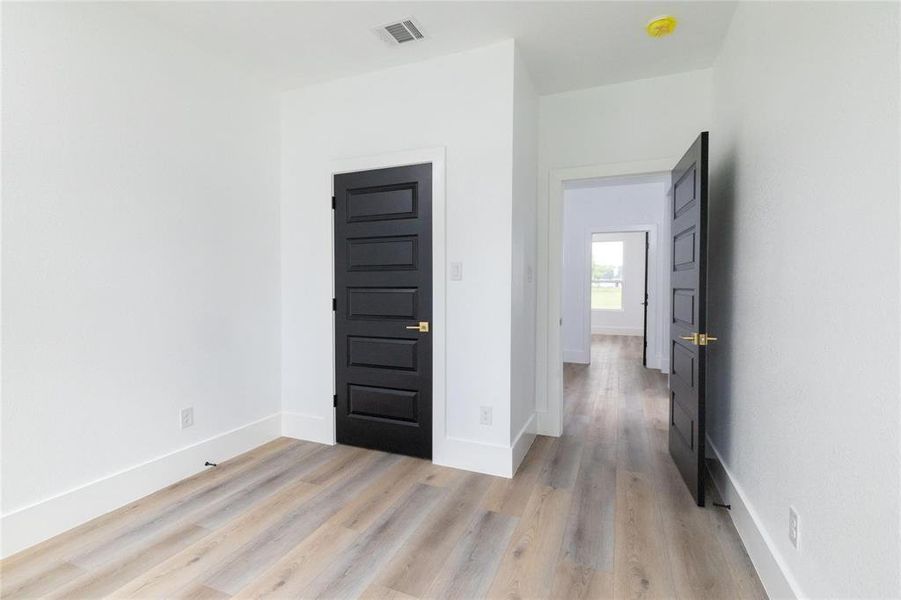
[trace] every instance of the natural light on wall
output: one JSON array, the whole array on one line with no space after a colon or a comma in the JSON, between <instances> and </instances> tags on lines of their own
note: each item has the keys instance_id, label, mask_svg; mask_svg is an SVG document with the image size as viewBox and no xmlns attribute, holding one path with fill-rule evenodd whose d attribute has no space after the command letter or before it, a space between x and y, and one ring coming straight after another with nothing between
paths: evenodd
<instances>
[{"instance_id":1,"label":"natural light on wall","mask_svg":"<svg viewBox=\"0 0 901 600\"><path fill-rule=\"evenodd\" d=\"M624 243L620 241L593 241L592 246L591 285L591 310L623 310L622 300L623 280L623 253Z\"/></svg>"}]
</instances>

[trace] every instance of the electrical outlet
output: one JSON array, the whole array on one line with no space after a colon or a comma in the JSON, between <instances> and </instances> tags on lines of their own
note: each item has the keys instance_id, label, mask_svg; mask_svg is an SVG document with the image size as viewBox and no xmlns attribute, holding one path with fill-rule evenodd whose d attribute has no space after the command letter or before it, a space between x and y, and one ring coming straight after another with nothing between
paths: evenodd
<instances>
[{"instance_id":1,"label":"electrical outlet","mask_svg":"<svg viewBox=\"0 0 901 600\"><path fill-rule=\"evenodd\" d=\"M461 262L451 262L450 265L450 279L453 281L461 281L463 278L463 266Z\"/></svg>"},{"instance_id":2,"label":"electrical outlet","mask_svg":"<svg viewBox=\"0 0 901 600\"><path fill-rule=\"evenodd\" d=\"M480 406L480 424L490 426L492 423L492 408L487 406Z\"/></svg>"},{"instance_id":3,"label":"electrical outlet","mask_svg":"<svg viewBox=\"0 0 901 600\"><path fill-rule=\"evenodd\" d=\"M790 506L789 509L789 530L788 532L790 541L796 550L799 550L800 534L799 525L799 517L795 508Z\"/></svg>"},{"instance_id":4,"label":"electrical outlet","mask_svg":"<svg viewBox=\"0 0 901 600\"><path fill-rule=\"evenodd\" d=\"M185 429L191 427L194 423L194 416L193 407L189 407L181 409L180 414L180 423L181 429Z\"/></svg>"}]
</instances>

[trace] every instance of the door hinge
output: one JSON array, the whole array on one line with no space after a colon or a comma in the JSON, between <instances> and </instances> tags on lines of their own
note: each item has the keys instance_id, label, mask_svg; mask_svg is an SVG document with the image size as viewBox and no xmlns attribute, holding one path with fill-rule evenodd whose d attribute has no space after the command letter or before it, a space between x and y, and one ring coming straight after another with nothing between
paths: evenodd
<instances>
[{"instance_id":1,"label":"door hinge","mask_svg":"<svg viewBox=\"0 0 901 600\"><path fill-rule=\"evenodd\" d=\"M333 196L331 198L331 208L334 210L336 207L336 198L337 197Z\"/></svg>"},{"instance_id":2,"label":"door hinge","mask_svg":"<svg viewBox=\"0 0 901 600\"><path fill-rule=\"evenodd\" d=\"M336 394L334 395L333 396L333 407L337 407L337 398L338 398Z\"/></svg>"},{"instance_id":3,"label":"door hinge","mask_svg":"<svg viewBox=\"0 0 901 600\"><path fill-rule=\"evenodd\" d=\"M333 298L332 301L332 310L335 311L337 310L337 305L336 298Z\"/></svg>"}]
</instances>

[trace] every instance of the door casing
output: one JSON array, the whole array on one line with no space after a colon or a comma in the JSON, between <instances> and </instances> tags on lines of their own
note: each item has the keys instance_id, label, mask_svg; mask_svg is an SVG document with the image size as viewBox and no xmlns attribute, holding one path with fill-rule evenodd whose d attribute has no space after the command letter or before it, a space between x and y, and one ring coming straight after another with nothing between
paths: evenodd
<instances>
[{"instance_id":1,"label":"door casing","mask_svg":"<svg viewBox=\"0 0 901 600\"><path fill-rule=\"evenodd\" d=\"M446 251L446 149L442 147L430 148L332 160L330 164L328 188L334 195L334 176L338 174L426 163L432 164L432 319L430 336L432 340L432 462L445 465L447 448L446 441L446 279L445 275ZM332 312L331 340L332 374L335 374L335 316ZM335 258L332 250L330 269L332 297L335 297ZM332 440L335 444L336 428L334 411L328 411ZM334 249L334 212L331 216L330 246ZM333 376L333 394L336 393ZM330 303L332 298L323 301ZM331 199L324 198L323 203Z\"/></svg>"},{"instance_id":2,"label":"door casing","mask_svg":"<svg viewBox=\"0 0 901 600\"><path fill-rule=\"evenodd\" d=\"M641 161L610 163L571 168L553 169L548 174L548 192L547 219L542 219L540 205L538 223L539 231L537 282L538 286L536 380L537 434L559 437L562 433L563 417L563 376L562 331L560 325L562 314L562 265L563 208L564 186L566 182L587 179L669 172L678 161L679 157ZM661 323L666 314L660 314Z\"/></svg>"}]
</instances>

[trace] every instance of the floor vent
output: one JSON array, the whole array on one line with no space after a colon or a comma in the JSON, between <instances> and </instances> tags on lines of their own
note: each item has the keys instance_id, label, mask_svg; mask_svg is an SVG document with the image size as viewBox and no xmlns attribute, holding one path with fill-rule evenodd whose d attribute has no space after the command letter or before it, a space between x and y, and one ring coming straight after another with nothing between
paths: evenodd
<instances>
[{"instance_id":1,"label":"floor vent","mask_svg":"<svg viewBox=\"0 0 901 600\"><path fill-rule=\"evenodd\" d=\"M410 18L378 28L377 32L391 45L399 45L420 40L424 38L421 28Z\"/></svg>"}]
</instances>

